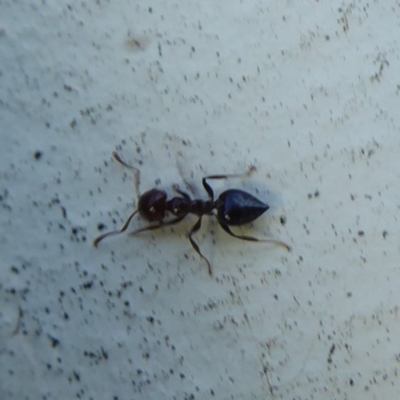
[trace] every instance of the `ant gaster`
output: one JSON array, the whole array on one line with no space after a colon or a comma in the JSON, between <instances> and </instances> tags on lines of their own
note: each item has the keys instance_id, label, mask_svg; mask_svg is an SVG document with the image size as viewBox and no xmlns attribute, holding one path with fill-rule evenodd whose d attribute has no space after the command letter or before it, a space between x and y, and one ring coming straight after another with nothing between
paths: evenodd
<instances>
[{"instance_id":1,"label":"ant gaster","mask_svg":"<svg viewBox=\"0 0 400 400\"><path fill-rule=\"evenodd\" d=\"M156 223L136 230L129 234L134 235L140 232L158 229L162 227L175 224L181 221L190 213L197 215L199 218L188 234L189 242L207 265L209 274L213 275L211 265L207 258L202 254L198 245L193 239L192 235L200 229L203 215L214 215L213 210L217 211L216 217L221 227L230 235L241 240L271 243L282 246L287 250L291 250L290 246L281 241L270 239L258 239L251 236L237 235L231 231L230 226L240 226L252 222L269 209L269 206L247 192L237 189L229 189L220 194L217 200L214 200L214 192L206 180L224 179L249 175L255 168L251 166L246 174L214 175L207 176L202 179L202 184L208 195L208 200L193 199L185 192L175 186L174 190L180 195L168 200L166 192L158 189L152 189L139 196L137 209L129 217L121 229L103 234L96 238L93 243L95 247L106 237L126 231L133 217L139 212L144 219ZM140 174L138 169L125 163L115 151L112 156L120 163L134 172L136 189L139 194ZM167 211L175 217L168 221L163 221Z\"/></svg>"}]
</instances>

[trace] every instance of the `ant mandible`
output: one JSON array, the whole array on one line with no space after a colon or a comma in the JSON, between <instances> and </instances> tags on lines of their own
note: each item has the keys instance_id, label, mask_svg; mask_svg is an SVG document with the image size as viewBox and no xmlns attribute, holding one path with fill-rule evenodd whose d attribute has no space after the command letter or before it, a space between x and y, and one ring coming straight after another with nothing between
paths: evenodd
<instances>
[{"instance_id":1,"label":"ant mandible","mask_svg":"<svg viewBox=\"0 0 400 400\"><path fill-rule=\"evenodd\" d=\"M150 190L139 196L137 209L132 213L119 231L112 231L101 235L94 240L93 244L96 248L102 240L109 236L119 234L126 231L132 219L138 212L147 221L157 223L133 231L130 235L134 235L140 232L155 230L170 225L176 224L182 220L190 213L197 215L199 218L188 234L189 241L194 249L207 264L209 275L213 275L211 265L207 258L202 254L198 245L193 239L192 235L200 229L203 215L214 215L212 210L217 210L216 217L220 225L229 235L242 240L257 242L271 243L282 246L287 250L291 252L291 247L281 241L270 239L260 239L250 236L238 235L231 231L230 226L240 226L252 222L269 209L269 206L247 192L237 189L229 189L220 194L217 200L214 200L214 192L206 180L213 180L247 176L256 168L250 167L246 174L216 175L205 176L202 180L202 184L208 195L208 200L194 199L174 185L174 190L180 195L168 200L166 192L155 188ZM137 193L139 193L140 173L138 169L125 163L115 151L112 156L120 163L134 172L135 176L135 185ZM176 217L168 221L163 221L167 211Z\"/></svg>"}]
</instances>

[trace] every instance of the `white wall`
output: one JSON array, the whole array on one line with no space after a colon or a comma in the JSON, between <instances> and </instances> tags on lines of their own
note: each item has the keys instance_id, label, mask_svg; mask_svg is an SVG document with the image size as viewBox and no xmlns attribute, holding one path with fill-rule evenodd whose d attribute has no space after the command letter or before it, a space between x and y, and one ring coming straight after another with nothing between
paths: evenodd
<instances>
[{"instance_id":1,"label":"white wall","mask_svg":"<svg viewBox=\"0 0 400 400\"><path fill-rule=\"evenodd\" d=\"M399 62L400 6L395 0L331 2L305 1L203 1L167 2L111 1L51 2L9 0L0 3L0 209L0 399L9 399L364 399L394 399L399 397L400 328L399 195ZM113 150L142 170L142 191L154 187L167 188L186 179L197 186L196 196L206 197L200 181L205 174L243 172L250 163L258 169L250 179L212 183L217 193L228 187L244 188L271 204L270 211L241 233L282 239L294 246L291 254L277 247L234 240L206 217L197 239L215 269L212 280L185 235L196 220L191 216L182 225L134 238L123 235L104 241L96 251L91 245L101 223L109 230L119 228L137 204L130 173L110 158ZM136 218L131 229L145 223Z\"/></svg>"}]
</instances>

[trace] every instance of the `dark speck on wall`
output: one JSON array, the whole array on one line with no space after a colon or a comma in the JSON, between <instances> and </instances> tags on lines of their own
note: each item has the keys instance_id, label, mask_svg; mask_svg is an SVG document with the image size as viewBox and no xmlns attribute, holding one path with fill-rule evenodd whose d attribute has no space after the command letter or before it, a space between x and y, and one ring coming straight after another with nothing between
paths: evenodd
<instances>
[{"instance_id":1,"label":"dark speck on wall","mask_svg":"<svg viewBox=\"0 0 400 400\"><path fill-rule=\"evenodd\" d=\"M49 338L52 347L55 348L59 346L60 342L57 338L53 337L50 335L48 335L48 340Z\"/></svg>"},{"instance_id":2,"label":"dark speck on wall","mask_svg":"<svg viewBox=\"0 0 400 400\"><path fill-rule=\"evenodd\" d=\"M101 231L105 229L106 228L105 224L101 223L100 222L97 226L98 230Z\"/></svg>"},{"instance_id":3,"label":"dark speck on wall","mask_svg":"<svg viewBox=\"0 0 400 400\"><path fill-rule=\"evenodd\" d=\"M328 357L327 361L328 363L332 363L333 362L332 357L332 356L334 353L336 348L335 344L332 344L331 348L330 348Z\"/></svg>"}]
</instances>

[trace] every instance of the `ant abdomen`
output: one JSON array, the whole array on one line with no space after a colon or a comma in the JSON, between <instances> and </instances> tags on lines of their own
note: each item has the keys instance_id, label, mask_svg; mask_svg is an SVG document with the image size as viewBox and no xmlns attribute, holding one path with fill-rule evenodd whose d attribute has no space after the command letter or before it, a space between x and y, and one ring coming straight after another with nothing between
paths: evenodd
<instances>
[{"instance_id":1,"label":"ant abdomen","mask_svg":"<svg viewBox=\"0 0 400 400\"><path fill-rule=\"evenodd\" d=\"M217 212L218 220L224 222L228 225L234 226L238 226L253 222L256 219L269 209L269 206L250 194L244 191L236 189L231 189L223 192L216 201L217 207Z\"/></svg>"}]
</instances>

